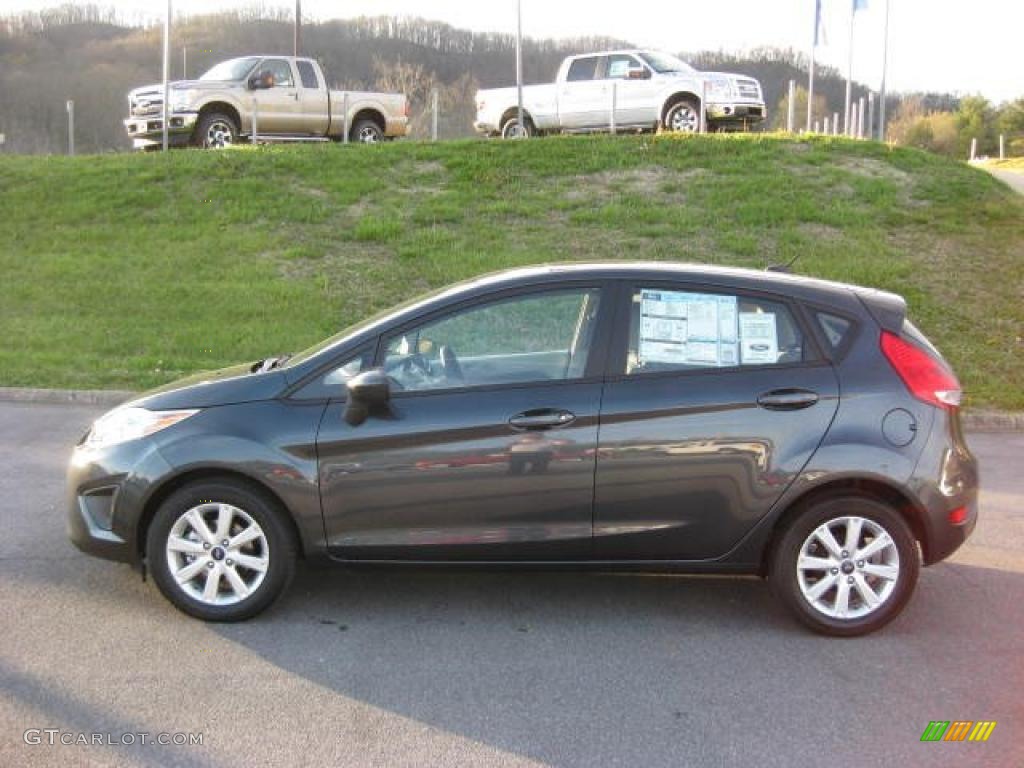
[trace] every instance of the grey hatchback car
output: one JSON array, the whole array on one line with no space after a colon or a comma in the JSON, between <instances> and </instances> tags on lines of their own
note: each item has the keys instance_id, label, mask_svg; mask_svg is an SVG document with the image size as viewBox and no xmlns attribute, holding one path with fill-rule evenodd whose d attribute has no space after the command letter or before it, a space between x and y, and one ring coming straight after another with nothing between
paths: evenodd
<instances>
[{"instance_id":1,"label":"grey hatchback car","mask_svg":"<svg viewBox=\"0 0 1024 768\"><path fill-rule=\"evenodd\" d=\"M960 428L960 383L939 353L906 318L906 302L890 293L776 273L677 265L629 263L533 267L473 279L367 320L304 352L201 375L141 396L97 419L75 449L69 467L69 521L71 541L90 554L134 564L182 611L205 620L238 621L260 613L285 591L299 559L359 565L562 567L761 575L797 619L823 634L858 635L877 629L897 616L913 592L921 567L945 559L963 543L976 524L978 473Z\"/></svg>"}]
</instances>

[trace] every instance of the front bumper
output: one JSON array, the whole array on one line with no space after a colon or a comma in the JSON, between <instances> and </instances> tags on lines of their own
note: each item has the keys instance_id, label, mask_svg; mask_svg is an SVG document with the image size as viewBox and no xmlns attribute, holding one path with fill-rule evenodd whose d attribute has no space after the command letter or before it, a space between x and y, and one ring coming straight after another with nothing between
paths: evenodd
<instances>
[{"instance_id":1,"label":"front bumper","mask_svg":"<svg viewBox=\"0 0 1024 768\"><path fill-rule=\"evenodd\" d=\"M721 103L708 103L708 120L720 123L731 122L758 123L765 120L767 116L766 104L759 102L725 102Z\"/></svg>"},{"instance_id":2,"label":"front bumper","mask_svg":"<svg viewBox=\"0 0 1024 768\"><path fill-rule=\"evenodd\" d=\"M162 144L163 120L161 115L141 117L129 117L123 121L128 137L133 140L135 148L142 148L153 145ZM168 136L169 143L176 146L186 145L190 142L198 117L197 113L174 113L170 116Z\"/></svg>"},{"instance_id":3,"label":"front bumper","mask_svg":"<svg viewBox=\"0 0 1024 768\"><path fill-rule=\"evenodd\" d=\"M99 450L76 447L69 464L67 474L68 533L73 544L84 553L107 559L137 564L141 558L137 535L139 522L151 489L158 478L166 476L172 470L151 441L141 439Z\"/></svg>"}]
</instances>

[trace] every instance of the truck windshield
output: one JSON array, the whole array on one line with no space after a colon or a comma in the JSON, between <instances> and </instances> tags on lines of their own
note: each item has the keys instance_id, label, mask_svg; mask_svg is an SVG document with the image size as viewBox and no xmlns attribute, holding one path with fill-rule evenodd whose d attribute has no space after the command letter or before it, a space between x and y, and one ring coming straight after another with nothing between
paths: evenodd
<instances>
[{"instance_id":1,"label":"truck windshield","mask_svg":"<svg viewBox=\"0 0 1024 768\"><path fill-rule=\"evenodd\" d=\"M246 57L226 61L219 63L202 75L199 79L205 81L235 81L243 79L259 60L259 57Z\"/></svg>"},{"instance_id":2,"label":"truck windshield","mask_svg":"<svg viewBox=\"0 0 1024 768\"><path fill-rule=\"evenodd\" d=\"M671 55L659 52L641 52L639 56L658 73L662 74L676 72L690 74L696 72L690 65L676 57Z\"/></svg>"}]
</instances>

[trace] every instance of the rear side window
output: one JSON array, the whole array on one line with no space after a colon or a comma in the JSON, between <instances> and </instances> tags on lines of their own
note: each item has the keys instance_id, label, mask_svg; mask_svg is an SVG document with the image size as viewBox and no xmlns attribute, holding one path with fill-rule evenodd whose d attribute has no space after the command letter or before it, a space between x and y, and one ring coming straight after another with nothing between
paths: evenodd
<instances>
[{"instance_id":1,"label":"rear side window","mask_svg":"<svg viewBox=\"0 0 1024 768\"><path fill-rule=\"evenodd\" d=\"M804 338L789 309L781 303L736 294L696 292L653 288L637 288L632 295L630 337L626 368L628 374L800 363L804 360Z\"/></svg>"},{"instance_id":2,"label":"rear side window","mask_svg":"<svg viewBox=\"0 0 1024 768\"><path fill-rule=\"evenodd\" d=\"M318 79L314 68L311 62L301 60L296 62L303 87L307 89L319 89L319 84Z\"/></svg>"},{"instance_id":3,"label":"rear side window","mask_svg":"<svg viewBox=\"0 0 1024 768\"><path fill-rule=\"evenodd\" d=\"M589 81L595 78L598 57L585 57L573 61L570 66L567 75L567 81Z\"/></svg>"},{"instance_id":4,"label":"rear side window","mask_svg":"<svg viewBox=\"0 0 1024 768\"><path fill-rule=\"evenodd\" d=\"M845 318L827 313L819 312L816 315L816 319L830 348L834 351L842 347L849 335L852 328L852 322Z\"/></svg>"}]
</instances>

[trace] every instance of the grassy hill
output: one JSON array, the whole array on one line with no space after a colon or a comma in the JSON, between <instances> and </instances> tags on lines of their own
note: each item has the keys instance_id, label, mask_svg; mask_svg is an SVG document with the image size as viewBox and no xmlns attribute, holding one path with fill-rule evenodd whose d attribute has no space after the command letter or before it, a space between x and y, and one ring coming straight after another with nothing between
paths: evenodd
<instances>
[{"instance_id":1,"label":"grassy hill","mask_svg":"<svg viewBox=\"0 0 1024 768\"><path fill-rule=\"evenodd\" d=\"M907 296L913 317L956 365L973 404L1024 409L1024 201L984 172L925 153L839 139L714 135L697 137L578 137L519 142L396 143L376 148L327 145L161 154L64 157L0 157L0 266L3 276L0 324L0 385L142 388L194 371L302 348L366 314L449 281L513 265L558 260L633 258L685 260L759 267L796 258L795 272L886 288Z\"/></svg>"}]
</instances>

